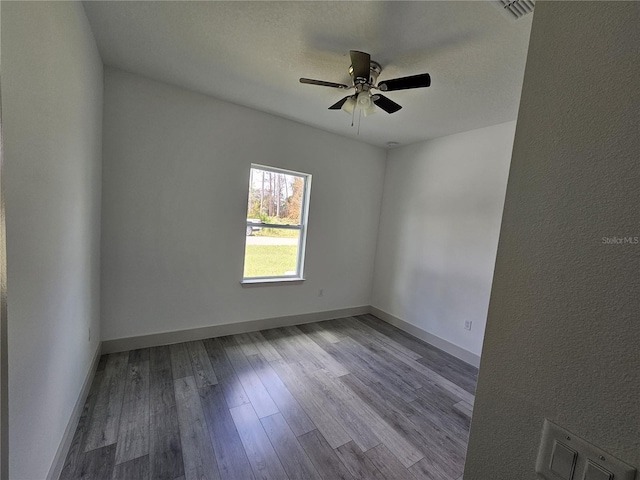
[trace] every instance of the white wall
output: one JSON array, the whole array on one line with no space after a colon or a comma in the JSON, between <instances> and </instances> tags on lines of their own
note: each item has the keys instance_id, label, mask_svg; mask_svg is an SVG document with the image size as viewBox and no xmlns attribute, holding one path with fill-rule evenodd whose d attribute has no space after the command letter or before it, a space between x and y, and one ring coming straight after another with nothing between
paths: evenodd
<instances>
[{"instance_id":1,"label":"white wall","mask_svg":"<svg viewBox=\"0 0 640 480\"><path fill-rule=\"evenodd\" d=\"M440 138L389 151L378 243L372 305L429 333L476 355L480 355L484 331L515 126L515 121ZM464 330L464 320L473 321L471 331Z\"/></svg>"},{"instance_id":2,"label":"white wall","mask_svg":"<svg viewBox=\"0 0 640 480\"><path fill-rule=\"evenodd\" d=\"M105 76L105 106L102 247L102 317L103 339L112 339L205 326L329 310L369 304L386 155L383 150L296 123L109 68ZM249 168L254 162L313 174L311 194L305 275L305 284L244 288L239 283L242 277ZM318 289L324 289L324 297L318 297Z\"/></svg>"},{"instance_id":3,"label":"white wall","mask_svg":"<svg viewBox=\"0 0 640 480\"><path fill-rule=\"evenodd\" d=\"M100 335L99 316L99 261L101 176L102 64L81 4L77 2L2 2L2 82L6 185L9 333L10 478L32 480L45 479L97 349ZM89 327L93 338L88 340Z\"/></svg>"},{"instance_id":4,"label":"white wall","mask_svg":"<svg viewBox=\"0 0 640 480\"><path fill-rule=\"evenodd\" d=\"M640 244L604 244L602 237L640 237L640 136L637 128L640 123L640 5L636 2L538 2L536 6L507 192L466 467L464 480L509 479L532 479L543 420L548 418L625 461L640 468Z\"/></svg>"}]
</instances>

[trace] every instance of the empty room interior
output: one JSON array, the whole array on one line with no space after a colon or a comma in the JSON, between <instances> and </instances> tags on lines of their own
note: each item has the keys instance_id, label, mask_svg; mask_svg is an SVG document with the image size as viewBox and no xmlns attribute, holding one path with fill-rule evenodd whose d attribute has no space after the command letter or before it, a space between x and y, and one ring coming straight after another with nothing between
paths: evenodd
<instances>
[{"instance_id":1,"label":"empty room interior","mask_svg":"<svg viewBox=\"0 0 640 480\"><path fill-rule=\"evenodd\" d=\"M15 480L261 480L535 480L635 480L640 454L640 2L506 1L4 1L0 3L1 179L0 478Z\"/></svg>"}]
</instances>

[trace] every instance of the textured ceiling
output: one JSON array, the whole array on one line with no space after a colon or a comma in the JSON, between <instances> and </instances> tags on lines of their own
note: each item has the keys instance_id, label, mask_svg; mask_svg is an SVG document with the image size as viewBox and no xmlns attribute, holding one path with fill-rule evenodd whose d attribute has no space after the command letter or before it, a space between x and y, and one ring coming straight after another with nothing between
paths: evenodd
<instances>
[{"instance_id":1,"label":"textured ceiling","mask_svg":"<svg viewBox=\"0 0 640 480\"><path fill-rule=\"evenodd\" d=\"M526 57L532 15L516 21L506 18L498 8L487 2L377 2L286 2L88 1L84 5L105 64L287 118L379 146L392 142L406 144L516 119ZM425 89L389 92L387 96L405 107L391 116L381 111L361 120L359 135L357 127L351 127L351 116L341 111L328 111L328 107L347 94L342 90L300 84L297 79L301 76L349 84L349 49L366 51L384 67L378 80L429 72L432 77L432 87Z\"/></svg>"}]
</instances>

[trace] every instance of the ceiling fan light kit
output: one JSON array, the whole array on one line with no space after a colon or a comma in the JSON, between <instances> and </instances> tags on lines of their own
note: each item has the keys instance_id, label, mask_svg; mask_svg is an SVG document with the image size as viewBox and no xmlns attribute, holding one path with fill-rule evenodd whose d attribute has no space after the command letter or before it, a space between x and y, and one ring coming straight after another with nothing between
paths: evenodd
<instances>
[{"instance_id":1,"label":"ceiling fan light kit","mask_svg":"<svg viewBox=\"0 0 640 480\"><path fill-rule=\"evenodd\" d=\"M348 70L352 80L352 86L344 84L304 78L300 78L301 83L341 89L355 89L355 93L347 96L328 108L332 110L342 110L352 116L358 107L365 117L375 113L376 106L390 114L395 113L403 107L381 94L372 94L372 90L379 90L385 92L429 87L432 82L428 73L393 79L385 80L376 85L378 77L382 70L381 65L371 59L368 53L352 50L350 51L351 65Z\"/></svg>"},{"instance_id":2,"label":"ceiling fan light kit","mask_svg":"<svg viewBox=\"0 0 640 480\"><path fill-rule=\"evenodd\" d=\"M342 105L341 109L350 115L352 115L353 114L357 105L357 103L354 97L355 96L350 96L348 97L347 97Z\"/></svg>"}]
</instances>

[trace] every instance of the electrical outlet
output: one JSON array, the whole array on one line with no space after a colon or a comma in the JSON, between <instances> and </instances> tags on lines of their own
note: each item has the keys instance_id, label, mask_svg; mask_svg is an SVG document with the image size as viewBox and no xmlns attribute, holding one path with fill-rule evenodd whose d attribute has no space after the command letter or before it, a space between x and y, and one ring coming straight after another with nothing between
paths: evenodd
<instances>
[{"instance_id":1,"label":"electrical outlet","mask_svg":"<svg viewBox=\"0 0 640 480\"><path fill-rule=\"evenodd\" d=\"M324 295L324 289L319 289L318 296L319 297L323 297Z\"/></svg>"},{"instance_id":2,"label":"electrical outlet","mask_svg":"<svg viewBox=\"0 0 640 480\"><path fill-rule=\"evenodd\" d=\"M471 331L472 327L472 321L468 320L466 320L464 324L465 331L466 330Z\"/></svg>"}]
</instances>

